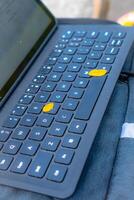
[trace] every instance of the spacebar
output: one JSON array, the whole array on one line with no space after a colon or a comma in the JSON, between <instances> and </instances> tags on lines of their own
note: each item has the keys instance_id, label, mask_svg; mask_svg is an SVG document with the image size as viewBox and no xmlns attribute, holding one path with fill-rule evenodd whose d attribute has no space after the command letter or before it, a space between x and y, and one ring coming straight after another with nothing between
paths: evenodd
<instances>
[{"instance_id":1,"label":"spacebar","mask_svg":"<svg viewBox=\"0 0 134 200\"><path fill-rule=\"evenodd\" d=\"M82 99L80 103L76 112L75 117L77 119L84 120L88 120L94 107L100 93L102 89L106 79L106 75L105 77L92 78L90 82Z\"/></svg>"}]
</instances>

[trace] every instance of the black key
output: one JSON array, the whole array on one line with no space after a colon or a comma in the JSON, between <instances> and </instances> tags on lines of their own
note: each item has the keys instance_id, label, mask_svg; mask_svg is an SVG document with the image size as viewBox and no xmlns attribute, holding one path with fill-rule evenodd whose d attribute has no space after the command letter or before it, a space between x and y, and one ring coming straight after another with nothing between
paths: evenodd
<instances>
[{"instance_id":1,"label":"black key","mask_svg":"<svg viewBox=\"0 0 134 200\"><path fill-rule=\"evenodd\" d=\"M60 108L60 104L56 103L55 102L54 107L50 112L49 110L48 114L52 114L53 115L57 114L57 112L58 112Z\"/></svg>"},{"instance_id":2,"label":"black key","mask_svg":"<svg viewBox=\"0 0 134 200\"><path fill-rule=\"evenodd\" d=\"M37 126L48 127L50 126L54 118L50 115L43 114L38 118L37 122Z\"/></svg>"},{"instance_id":3,"label":"black key","mask_svg":"<svg viewBox=\"0 0 134 200\"><path fill-rule=\"evenodd\" d=\"M68 92L71 87L71 83L62 81L63 82L60 82L57 86L56 90L59 91L64 92Z\"/></svg>"},{"instance_id":4,"label":"black key","mask_svg":"<svg viewBox=\"0 0 134 200\"><path fill-rule=\"evenodd\" d=\"M82 30L84 31L76 31L74 35L74 37L84 37L86 35L86 31Z\"/></svg>"},{"instance_id":5,"label":"black key","mask_svg":"<svg viewBox=\"0 0 134 200\"><path fill-rule=\"evenodd\" d=\"M82 97L84 93L84 91L83 90L79 88L73 88L75 87L71 88L71 90L69 92L68 97L71 98L78 99L82 98Z\"/></svg>"},{"instance_id":6,"label":"black key","mask_svg":"<svg viewBox=\"0 0 134 200\"><path fill-rule=\"evenodd\" d=\"M67 134L64 138L62 144L63 147L70 148L74 149L77 148L80 142L81 137L79 135L73 134Z\"/></svg>"},{"instance_id":7,"label":"black key","mask_svg":"<svg viewBox=\"0 0 134 200\"><path fill-rule=\"evenodd\" d=\"M58 58L56 57L49 57L47 61L47 65L55 65L56 61L57 63Z\"/></svg>"},{"instance_id":8,"label":"black key","mask_svg":"<svg viewBox=\"0 0 134 200\"><path fill-rule=\"evenodd\" d=\"M35 100L35 102L44 103L46 103L48 100L50 96L50 93L44 92L40 92L36 95Z\"/></svg>"},{"instance_id":9,"label":"black key","mask_svg":"<svg viewBox=\"0 0 134 200\"><path fill-rule=\"evenodd\" d=\"M112 35L112 33L107 31L106 32L102 32L100 33L98 38L97 39L98 42L107 43L110 39Z\"/></svg>"},{"instance_id":10,"label":"black key","mask_svg":"<svg viewBox=\"0 0 134 200\"><path fill-rule=\"evenodd\" d=\"M67 111L63 111L61 110L56 117L56 120L57 122L68 123L71 121L73 114L72 113Z\"/></svg>"},{"instance_id":11,"label":"black key","mask_svg":"<svg viewBox=\"0 0 134 200\"><path fill-rule=\"evenodd\" d=\"M84 39L82 43L81 42L82 46L89 46L87 47L93 46L94 42L94 40L90 39Z\"/></svg>"},{"instance_id":12,"label":"black key","mask_svg":"<svg viewBox=\"0 0 134 200\"><path fill-rule=\"evenodd\" d=\"M80 103L76 112L75 118L77 119L84 120L88 120L90 116L96 102L101 91L106 80L106 79L105 75L104 77L96 78L92 78L89 85L88 86L82 99Z\"/></svg>"},{"instance_id":13,"label":"black key","mask_svg":"<svg viewBox=\"0 0 134 200\"><path fill-rule=\"evenodd\" d=\"M14 155L17 154L17 153L19 150L22 144L20 141L10 140L4 145L3 152L3 153L10 154Z\"/></svg>"},{"instance_id":14,"label":"black key","mask_svg":"<svg viewBox=\"0 0 134 200\"><path fill-rule=\"evenodd\" d=\"M27 112L33 114L40 114L42 110L43 106L43 104L39 103L32 103L30 107L28 108Z\"/></svg>"},{"instance_id":15,"label":"black key","mask_svg":"<svg viewBox=\"0 0 134 200\"><path fill-rule=\"evenodd\" d=\"M68 165L71 163L74 155L74 151L70 149L61 149L63 148L59 149L56 153L54 161L61 164Z\"/></svg>"},{"instance_id":16,"label":"black key","mask_svg":"<svg viewBox=\"0 0 134 200\"><path fill-rule=\"evenodd\" d=\"M48 132L49 135L56 136L60 137L63 136L67 128L67 126L63 124L59 123L55 123L57 122L53 123L53 124L49 131Z\"/></svg>"},{"instance_id":17,"label":"black key","mask_svg":"<svg viewBox=\"0 0 134 200\"><path fill-rule=\"evenodd\" d=\"M68 73L64 73L63 76L62 80L64 81L73 82L75 79L77 75L75 73L67 72Z\"/></svg>"},{"instance_id":18,"label":"black key","mask_svg":"<svg viewBox=\"0 0 134 200\"><path fill-rule=\"evenodd\" d=\"M57 49L64 49L66 46L66 44L60 43L58 44L56 44L55 47Z\"/></svg>"},{"instance_id":19,"label":"black key","mask_svg":"<svg viewBox=\"0 0 134 200\"><path fill-rule=\"evenodd\" d=\"M21 140L27 139L26 138L28 135L30 131L30 129L26 127L22 127L24 126L20 127L17 127L14 131L12 135L13 140L14 139Z\"/></svg>"},{"instance_id":20,"label":"black key","mask_svg":"<svg viewBox=\"0 0 134 200\"><path fill-rule=\"evenodd\" d=\"M35 96L31 95L26 94L22 96L19 101L20 104L26 104L27 105L31 103L34 97Z\"/></svg>"},{"instance_id":21,"label":"black key","mask_svg":"<svg viewBox=\"0 0 134 200\"><path fill-rule=\"evenodd\" d=\"M53 50L54 57L58 57L62 54L63 50L61 49L56 48L56 49ZM68 43L68 40L62 39L63 40L59 43Z\"/></svg>"},{"instance_id":22,"label":"black key","mask_svg":"<svg viewBox=\"0 0 134 200\"><path fill-rule=\"evenodd\" d=\"M112 46L116 47L120 47L122 45L123 41L124 40L118 40L120 39L116 40L118 39L112 39L109 45Z\"/></svg>"},{"instance_id":23,"label":"black key","mask_svg":"<svg viewBox=\"0 0 134 200\"><path fill-rule=\"evenodd\" d=\"M64 39L69 39L73 36L74 32L69 30L63 34L62 37Z\"/></svg>"},{"instance_id":24,"label":"black key","mask_svg":"<svg viewBox=\"0 0 134 200\"><path fill-rule=\"evenodd\" d=\"M70 47L75 47L75 48L80 46L80 43L79 42L75 42L71 41L68 45Z\"/></svg>"},{"instance_id":25,"label":"black key","mask_svg":"<svg viewBox=\"0 0 134 200\"><path fill-rule=\"evenodd\" d=\"M4 171L8 169L13 160L13 157L10 156L5 154L0 154L0 170L4 170Z\"/></svg>"},{"instance_id":26,"label":"black key","mask_svg":"<svg viewBox=\"0 0 134 200\"><path fill-rule=\"evenodd\" d=\"M52 69L52 66L47 65L49 66L45 65L43 66L42 66L38 73L44 75L46 75L50 73Z\"/></svg>"},{"instance_id":27,"label":"black key","mask_svg":"<svg viewBox=\"0 0 134 200\"><path fill-rule=\"evenodd\" d=\"M69 41L69 39L63 39L63 38L59 40L58 43L60 43L67 44Z\"/></svg>"},{"instance_id":28,"label":"black key","mask_svg":"<svg viewBox=\"0 0 134 200\"><path fill-rule=\"evenodd\" d=\"M108 56L103 56L101 60L101 63L108 64L113 64L115 60L116 57L115 56L107 55Z\"/></svg>"},{"instance_id":29,"label":"black key","mask_svg":"<svg viewBox=\"0 0 134 200\"><path fill-rule=\"evenodd\" d=\"M70 126L69 128L69 132L80 134L84 133L84 131L86 127L87 123L86 125L86 122L80 121L73 121Z\"/></svg>"},{"instance_id":30,"label":"black key","mask_svg":"<svg viewBox=\"0 0 134 200\"><path fill-rule=\"evenodd\" d=\"M69 47L65 49L64 52L65 55L74 55L76 51L76 48L72 47L69 48Z\"/></svg>"},{"instance_id":31,"label":"black key","mask_svg":"<svg viewBox=\"0 0 134 200\"><path fill-rule=\"evenodd\" d=\"M98 69L103 69L107 71L107 73L109 73L112 67L111 65L105 64L99 64L97 68Z\"/></svg>"},{"instance_id":32,"label":"black key","mask_svg":"<svg viewBox=\"0 0 134 200\"><path fill-rule=\"evenodd\" d=\"M106 45L102 43L96 43L93 48L93 50L98 51L104 51L106 47Z\"/></svg>"},{"instance_id":33,"label":"black key","mask_svg":"<svg viewBox=\"0 0 134 200\"><path fill-rule=\"evenodd\" d=\"M54 72L50 74L47 80L50 81L54 82L58 82L61 78L61 74L59 73Z\"/></svg>"},{"instance_id":34,"label":"black key","mask_svg":"<svg viewBox=\"0 0 134 200\"><path fill-rule=\"evenodd\" d=\"M12 132L11 130L3 129L5 128L0 128L0 142L6 142L10 136Z\"/></svg>"},{"instance_id":35,"label":"black key","mask_svg":"<svg viewBox=\"0 0 134 200\"><path fill-rule=\"evenodd\" d=\"M42 85L41 90L44 91L49 92L53 92L54 88L55 90L56 84L57 83L51 82L46 82L46 83Z\"/></svg>"},{"instance_id":36,"label":"black key","mask_svg":"<svg viewBox=\"0 0 134 200\"><path fill-rule=\"evenodd\" d=\"M47 61L47 65L52 65L56 64L56 63L58 59L57 57L49 57Z\"/></svg>"},{"instance_id":37,"label":"black key","mask_svg":"<svg viewBox=\"0 0 134 200\"><path fill-rule=\"evenodd\" d=\"M67 67L67 65L58 63L58 64L55 65L53 69L54 72L61 72L61 73L65 71Z\"/></svg>"},{"instance_id":38,"label":"black key","mask_svg":"<svg viewBox=\"0 0 134 200\"><path fill-rule=\"evenodd\" d=\"M98 37L99 33L95 31L91 31L93 32L89 32L87 35L87 38L94 39L96 39Z\"/></svg>"},{"instance_id":39,"label":"black key","mask_svg":"<svg viewBox=\"0 0 134 200\"><path fill-rule=\"evenodd\" d=\"M20 150L20 153L26 155L30 155L31 156L35 155L35 154L37 151L39 147L39 143L35 142L36 141L28 140L30 141L25 141L25 142L22 146Z\"/></svg>"},{"instance_id":40,"label":"black key","mask_svg":"<svg viewBox=\"0 0 134 200\"><path fill-rule=\"evenodd\" d=\"M35 94L39 91L40 87L40 85L36 84L33 84L29 85L29 86L26 91L26 93L30 93Z\"/></svg>"},{"instance_id":41,"label":"black key","mask_svg":"<svg viewBox=\"0 0 134 200\"><path fill-rule=\"evenodd\" d=\"M113 38L120 39L124 39L126 35L126 33L124 32L116 32L115 34L114 32Z\"/></svg>"},{"instance_id":42,"label":"black key","mask_svg":"<svg viewBox=\"0 0 134 200\"><path fill-rule=\"evenodd\" d=\"M26 106L16 105L12 111L11 113L12 115L21 116L24 114L27 108Z\"/></svg>"},{"instance_id":43,"label":"black key","mask_svg":"<svg viewBox=\"0 0 134 200\"><path fill-rule=\"evenodd\" d=\"M79 102L78 101L74 99L69 98L67 99L66 99L64 103L62 108L65 110L69 110L72 111L76 110L77 107Z\"/></svg>"},{"instance_id":44,"label":"black key","mask_svg":"<svg viewBox=\"0 0 134 200\"><path fill-rule=\"evenodd\" d=\"M50 163L52 158L52 154L51 154L47 152L39 151L36 157L32 163L31 164L29 168L28 175L31 176L41 178L45 175L47 169Z\"/></svg>"},{"instance_id":45,"label":"black key","mask_svg":"<svg viewBox=\"0 0 134 200\"><path fill-rule=\"evenodd\" d=\"M10 128L15 128L17 125L20 119L20 118L12 116L8 116L8 118L4 121L3 126L3 127Z\"/></svg>"},{"instance_id":46,"label":"black key","mask_svg":"<svg viewBox=\"0 0 134 200\"><path fill-rule=\"evenodd\" d=\"M82 47L78 48L77 54L82 54L87 55L89 53L90 49L85 47Z\"/></svg>"},{"instance_id":47,"label":"black key","mask_svg":"<svg viewBox=\"0 0 134 200\"><path fill-rule=\"evenodd\" d=\"M72 62L77 63L84 63L86 59L86 56L84 55L75 55L73 58Z\"/></svg>"},{"instance_id":48,"label":"black key","mask_svg":"<svg viewBox=\"0 0 134 200\"><path fill-rule=\"evenodd\" d=\"M26 114L22 119L20 122L20 125L30 127L32 127L37 119L37 117L33 115L29 114Z\"/></svg>"},{"instance_id":49,"label":"black key","mask_svg":"<svg viewBox=\"0 0 134 200\"><path fill-rule=\"evenodd\" d=\"M68 65L67 71L72 72L79 72L81 68L81 65L76 63L77 64L72 64Z\"/></svg>"},{"instance_id":50,"label":"black key","mask_svg":"<svg viewBox=\"0 0 134 200\"><path fill-rule=\"evenodd\" d=\"M46 77L46 76L38 74L38 75L35 76L33 80L33 83L40 84L41 84L45 81Z\"/></svg>"},{"instance_id":51,"label":"black key","mask_svg":"<svg viewBox=\"0 0 134 200\"><path fill-rule=\"evenodd\" d=\"M66 93L57 91L55 92L51 95L50 101L51 99L51 102L55 102L59 103L63 102L66 96Z\"/></svg>"},{"instance_id":52,"label":"black key","mask_svg":"<svg viewBox=\"0 0 134 200\"><path fill-rule=\"evenodd\" d=\"M67 167L62 165L56 164L52 164L54 165L51 165L48 171L47 175L47 179L48 179L55 182L63 182L64 179L67 172Z\"/></svg>"},{"instance_id":53,"label":"black key","mask_svg":"<svg viewBox=\"0 0 134 200\"><path fill-rule=\"evenodd\" d=\"M119 51L119 48L115 47L108 47L106 50L105 54L110 55L117 55Z\"/></svg>"},{"instance_id":54,"label":"black key","mask_svg":"<svg viewBox=\"0 0 134 200\"><path fill-rule=\"evenodd\" d=\"M97 67L98 61L94 60L87 60L83 65L84 69L85 68L91 69L89 68L93 69Z\"/></svg>"},{"instance_id":55,"label":"black key","mask_svg":"<svg viewBox=\"0 0 134 200\"><path fill-rule=\"evenodd\" d=\"M56 151L56 150L58 147L60 143L60 139L55 137L48 137L50 136L46 137L43 143L42 144L41 148L48 151Z\"/></svg>"},{"instance_id":56,"label":"black key","mask_svg":"<svg viewBox=\"0 0 134 200\"><path fill-rule=\"evenodd\" d=\"M17 157L14 161L10 169L10 171L14 172L15 173L24 174L26 171L28 167L31 162L31 158L27 156L20 155L18 156Z\"/></svg>"},{"instance_id":57,"label":"black key","mask_svg":"<svg viewBox=\"0 0 134 200\"><path fill-rule=\"evenodd\" d=\"M88 78L89 80L89 74L88 76L89 70L87 69L81 69L80 74L79 72L79 77L84 78Z\"/></svg>"},{"instance_id":58,"label":"black key","mask_svg":"<svg viewBox=\"0 0 134 200\"><path fill-rule=\"evenodd\" d=\"M81 37L73 37L71 40L71 42L78 42L78 43L82 41L84 39Z\"/></svg>"},{"instance_id":59,"label":"black key","mask_svg":"<svg viewBox=\"0 0 134 200\"><path fill-rule=\"evenodd\" d=\"M89 59L93 59L98 60L102 57L102 53L98 51L91 51L89 55Z\"/></svg>"},{"instance_id":60,"label":"black key","mask_svg":"<svg viewBox=\"0 0 134 200\"><path fill-rule=\"evenodd\" d=\"M61 49L54 49L52 53L51 52L51 57L58 57L62 54L63 50ZM63 40L60 42L65 43L69 40L65 41L65 39L63 42Z\"/></svg>"},{"instance_id":61,"label":"black key","mask_svg":"<svg viewBox=\"0 0 134 200\"><path fill-rule=\"evenodd\" d=\"M47 129L46 129L43 127L34 127L31 131L29 137L29 139L34 140L40 141L44 139L45 135L46 135Z\"/></svg>"},{"instance_id":62,"label":"black key","mask_svg":"<svg viewBox=\"0 0 134 200\"><path fill-rule=\"evenodd\" d=\"M87 79L77 78L74 83L74 85L73 83L74 87L81 88L86 88L89 82Z\"/></svg>"},{"instance_id":63,"label":"black key","mask_svg":"<svg viewBox=\"0 0 134 200\"><path fill-rule=\"evenodd\" d=\"M72 58L72 56L68 55L64 55L60 57L58 61L60 63L62 63L67 64L71 62Z\"/></svg>"}]
</instances>

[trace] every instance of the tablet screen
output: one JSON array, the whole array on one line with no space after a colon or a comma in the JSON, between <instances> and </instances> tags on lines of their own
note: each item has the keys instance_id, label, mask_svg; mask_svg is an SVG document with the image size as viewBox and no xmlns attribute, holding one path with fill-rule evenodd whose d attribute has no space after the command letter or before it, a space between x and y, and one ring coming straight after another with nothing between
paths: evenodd
<instances>
[{"instance_id":1,"label":"tablet screen","mask_svg":"<svg viewBox=\"0 0 134 200\"><path fill-rule=\"evenodd\" d=\"M1 0L0 3L0 101L2 100L14 83L26 66L28 62L32 57L35 52L39 47L48 34L53 28L55 25L55 19L40 1L36 0Z\"/></svg>"}]
</instances>

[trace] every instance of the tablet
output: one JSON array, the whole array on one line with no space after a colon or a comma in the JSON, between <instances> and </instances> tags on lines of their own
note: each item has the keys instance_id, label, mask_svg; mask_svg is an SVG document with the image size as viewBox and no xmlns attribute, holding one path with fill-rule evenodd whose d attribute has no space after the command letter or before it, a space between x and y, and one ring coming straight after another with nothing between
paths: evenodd
<instances>
[{"instance_id":1,"label":"tablet","mask_svg":"<svg viewBox=\"0 0 134 200\"><path fill-rule=\"evenodd\" d=\"M0 7L0 47L1 45L0 52L0 102L2 102L20 75L27 65L27 64L44 40L54 27L56 23L55 19L53 16L43 4L41 1L31 0L23 0L23 4L21 0L1 0Z\"/></svg>"}]
</instances>

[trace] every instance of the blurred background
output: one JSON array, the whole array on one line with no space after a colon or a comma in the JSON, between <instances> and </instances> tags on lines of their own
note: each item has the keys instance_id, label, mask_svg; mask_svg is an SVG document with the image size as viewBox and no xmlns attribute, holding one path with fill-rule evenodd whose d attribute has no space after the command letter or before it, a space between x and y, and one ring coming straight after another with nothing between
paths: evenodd
<instances>
[{"instance_id":1,"label":"blurred background","mask_svg":"<svg viewBox=\"0 0 134 200\"><path fill-rule=\"evenodd\" d=\"M95 16L96 17L100 17L95 15L94 16L94 12L97 12L96 9L99 9L100 5L99 3L101 2L102 10L104 5L105 8L105 4L107 3L107 1L109 2L109 6L108 7L106 5L106 9L104 12L108 11L108 14L105 15L105 17L102 16L101 18L106 18L112 20L116 20L121 16L129 12L134 10L134 0L42 0L47 6L54 14L57 17L91 17ZM93 6L96 5L94 2L99 2L97 6ZM108 8L109 7L109 10Z\"/></svg>"},{"instance_id":2,"label":"blurred background","mask_svg":"<svg viewBox=\"0 0 134 200\"><path fill-rule=\"evenodd\" d=\"M110 13L109 11L108 19L116 20L121 16L127 13L128 12L133 11L134 9L134 1L132 0L111 0Z\"/></svg>"}]
</instances>

